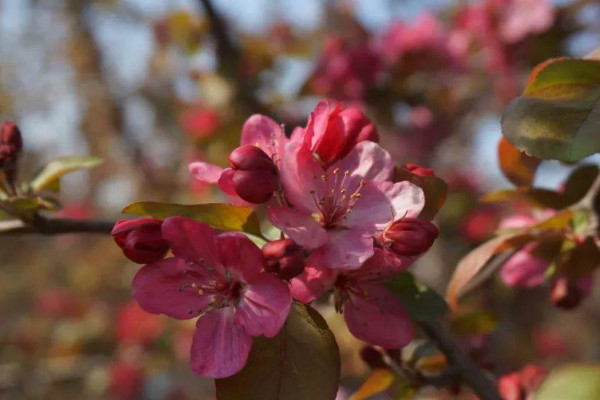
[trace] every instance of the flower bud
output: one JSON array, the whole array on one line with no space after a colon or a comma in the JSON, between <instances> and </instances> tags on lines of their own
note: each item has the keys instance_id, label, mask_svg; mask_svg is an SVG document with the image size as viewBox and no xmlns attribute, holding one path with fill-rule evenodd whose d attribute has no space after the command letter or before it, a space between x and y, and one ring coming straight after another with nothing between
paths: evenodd
<instances>
[{"instance_id":1,"label":"flower bud","mask_svg":"<svg viewBox=\"0 0 600 400\"><path fill-rule=\"evenodd\" d=\"M562 309L569 310L578 306L586 295L578 283L563 276L556 279L553 283L550 295L550 299L554 306Z\"/></svg>"},{"instance_id":2,"label":"flower bud","mask_svg":"<svg viewBox=\"0 0 600 400\"><path fill-rule=\"evenodd\" d=\"M434 170L425 168L415 163L408 163L403 166L403 168L414 174L422 177L432 175L434 174Z\"/></svg>"},{"instance_id":3,"label":"flower bud","mask_svg":"<svg viewBox=\"0 0 600 400\"><path fill-rule=\"evenodd\" d=\"M388 368L388 366L384 361L382 353L378 349L370 345L366 345L361 348L360 352L360 356L364 362L372 368L377 369Z\"/></svg>"},{"instance_id":4,"label":"flower bud","mask_svg":"<svg viewBox=\"0 0 600 400\"><path fill-rule=\"evenodd\" d=\"M243 145L234 150L230 155L229 159L234 173L232 178L234 190L242 199L251 203L260 204L269 200L277 188L279 181L278 170L272 159L263 151L258 147L251 145Z\"/></svg>"},{"instance_id":5,"label":"flower bud","mask_svg":"<svg viewBox=\"0 0 600 400\"><path fill-rule=\"evenodd\" d=\"M14 185L16 176L16 165L22 151L23 146L22 137L19 129L15 123L11 121L8 121L3 123L0 129L0 166L4 171L8 181L12 185Z\"/></svg>"},{"instance_id":6,"label":"flower bud","mask_svg":"<svg viewBox=\"0 0 600 400\"><path fill-rule=\"evenodd\" d=\"M384 231L381 241L384 247L388 247L397 254L407 256L415 256L423 253L429 249L439 234L438 228L429 221L422 220L415 218L402 218L394 223Z\"/></svg>"},{"instance_id":7,"label":"flower bud","mask_svg":"<svg viewBox=\"0 0 600 400\"><path fill-rule=\"evenodd\" d=\"M344 123L344 127L346 132L346 137L353 138L353 144L367 140L375 142L379 142L379 138L376 126L367 118L359 108L351 107L340 112L340 115Z\"/></svg>"},{"instance_id":8,"label":"flower bud","mask_svg":"<svg viewBox=\"0 0 600 400\"><path fill-rule=\"evenodd\" d=\"M265 265L265 270L278 276L283 279L289 280L299 275L304 271L305 261L302 248L290 239L283 239L267 243L262 250L264 256L266 260Z\"/></svg>"},{"instance_id":9,"label":"flower bud","mask_svg":"<svg viewBox=\"0 0 600 400\"><path fill-rule=\"evenodd\" d=\"M151 218L143 218L134 220L123 220L117 221L111 233L115 242L121 247L125 256L136 263L145 264L154 262L162 259L169 249L168 243L162 238L162 221Z\"/></svg>"}]
</instances>

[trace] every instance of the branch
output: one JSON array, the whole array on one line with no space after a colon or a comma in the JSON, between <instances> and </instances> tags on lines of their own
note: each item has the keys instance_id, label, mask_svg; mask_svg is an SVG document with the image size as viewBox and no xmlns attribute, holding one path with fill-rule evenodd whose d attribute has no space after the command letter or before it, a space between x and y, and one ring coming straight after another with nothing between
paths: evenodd
<instances>
[{"instance_id":1,"label":"branch","mask_svg":"<svg viewBox=\"0 0 600 400\"><path fill-rule=\"evenodd\" d=\"M238 58L239 54L239 50L231 40L227 32L226 26L223 20L215 10L211 0L200 0L201 5L205 12L210 22L211 30L216 42L218 59L219 59L221 68L227 68L227 65L235 62Z\"/></svg>"},{"instance_id":2,"label":"branch","mask_svg":"<svg viewBox=\"0 0 600 400\"><path fill-rule=\"evenodd\" d=\"M74 233L105 234L110 234L114 226L116 221L112 220L84 220L64 218L48 218L38 215L31 222L19 227L1 232L0 235L14 235L33 234L52 235Z\"/></svg>"},{"instance_id":3,"label":"branch","mask_svg":"<svg viewBox=\"0 0 600 400\"><path fill-rule=\"evenodd\" d=\"M479 368L473 362L463 350L458 345L448 331L437 321L418 321L419 324L428 337L434 341L450 362L462 379L464 383L468 385L481 400L501 400L495 382Z\"/></svg>"}]
</instances>

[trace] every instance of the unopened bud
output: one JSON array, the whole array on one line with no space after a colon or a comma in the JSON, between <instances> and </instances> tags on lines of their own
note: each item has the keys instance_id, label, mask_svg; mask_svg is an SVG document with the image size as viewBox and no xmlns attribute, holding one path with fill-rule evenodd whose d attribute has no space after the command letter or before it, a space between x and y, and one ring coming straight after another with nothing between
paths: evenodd
<instances>
[{"instance_id":1,"label":"unopened bud","mask_svg":"<svg viewBox=\"0 0 600 400\"><path fill-rule=\"evenodd\" d=\"M344 125L347 137L354 138L354 144L367 140L369 141L378 142L379 138L376 126L372 122L369 118L367 118L361 110L355 107L350 107L340 112Z\"/></svg>"},{"instance_id":2,"label":"unopened bud","mask_svg":"<svg viewBox=\"0 0 600 400\"><path fill-rule=\"evenodd\" d=\"M22 151L23 146L22 137L19 129L15 123L11 121L8 121L3 123L0 129L0 168L3 169L9 184L14 185L16 178L16 165Z\"/></svg>"},{"instance_id":3,"label":"unopened bud","mask_svg":"<svg viewBox=\"0 0 600 400\"><path fill-rule=\"evenodd\" d=\"M263 151L258 147L251 145L244 145L236 149L231 153L229 158L234 174L232 179L234 188L236 192L242 199L251 203L260 204L269 200L277 188L279 181L278 170L272 159Z\"/></svg>"},{"instance_id":4,"label":"unopened bud","mask_svg":"<svg viewBox=\"0 0 600 400\"><path fill-rule=\"evenodd\" d=\"M558 278L553 282L550 297L551 302L558 308L569 310L578 306L584 297L584 293L577 283L563 276Z\"/></svg>"},{"instance_id":5,"label":"unopened bud","mask_svg":"<svg viewBox=\"0 0 600 400\"><path fill-rule=\"evenodd\" d=\"M169 249L168 243L162 238L162 221L151 218L143 218L134 220L123 220L117 221L111 233L114 240L121 248L125 256L136 263L145 264L154 262L163 258Z\"/></svg>"},{"instance_id":6,"label":"unopened bud","mask_svg":"<svg viewBox=\"0 0 600 400\"><path fill-rule=\"evenodd\" d=\"M265 265L265 270L278 276L283 279L289 280L301 274L304 270L305 260L302 248L290 239L283 239L267 243L262 250L264 256L266 260Z\"/></svg>"},{"instance_id":7,"label":"unopened bud","mask_svg":"<svg viewBox=\"0 0 600 400\"><path fill-rule=\"evenodd\" d=\"M422 220L415 218L402 218L394 223L385 230L381 238L381 245L389 248L397 254L407 256L415 256L423 253L429 249L439 234L438 228L429 221Z\"/></svg>"},{"instance_id":8,"label":"unopened bud","mask_svg":"<svg viewBox=\"0 0 600 400\"><path fill-rule=\"evenodd\" d=\"M360 356L364 362L372 368L377 369L388 368L388 367L384 360L382 352L376 348L370 345L366 345L360 349Z\"/></svg>"}]
</instances>

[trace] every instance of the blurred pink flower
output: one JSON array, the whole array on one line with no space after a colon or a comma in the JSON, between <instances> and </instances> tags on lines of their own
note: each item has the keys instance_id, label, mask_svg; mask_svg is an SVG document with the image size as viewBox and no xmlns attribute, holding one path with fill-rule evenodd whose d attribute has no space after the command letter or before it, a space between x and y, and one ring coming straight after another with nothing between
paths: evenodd
<instances>
[{"instance_id":1,"label":"blurred pink flower","mask_svg":"<svg viewBox=\"0 0 600 400\"><path fill-rule=\"evenodd\" d=\"M528 243L523 248L518 251L505 262L501 268L500 275L505 284L509 286L513 286L529 288L535 287L541 285L545 280L546 272L551 262L533 254L537 245L536 243Z\"/></svg>"},{"instance_id":2,"label":"blurred pink flower","mask_svg":"<svg viewBox=\"0 0 600 400\"><path fill-rule=\"evenodd\" d=\"M164 327L164 320L158 316L144 311L135 301L131 301L122 306L118 312L116 324L116 335L117 339L121 344L130 345L149 345L156 341L163 331Z\"/></svg>"},{"instance_id":3,"label":"blurred pink flower","mask_svg":"<svg viewBox=\"0 0 600 400\"><path fill-rule=\"evenodd\" d=\"M533 364L531 364L524 367L521 371L508 374L501 377L498 382L498 389L503 400L531 400L535 391L547 374L546 370Z\"/></svg>"},{"instance_id":4,"label":"blurred pink flower","mask_svg":"<svg viewBox=\"0 0 600 400\"><path fill-rule=\"evenodd\" d=\"M357 338L368 343L392 349L403 347L412 340L413 334L411 321L399 300L383 286L382 282L408 267L412 260L406 257L405 262L391 266L382 250L376 249L373 256L366 261L358 270L336 270L310 265L310 258L303 274L291 280L292 296L299 301L306 303L311 302L325 293L330 287L334 288L336 309L343 314L349 330Z\"/></svg>"},{"instance_id":5,"label":"blurred pink flower","mask_svg":"<svg viewBox=\"0 0 600 400\"><path fill-rule=\"evenodd\" d=\"M509 44L518 42L524 39L530 34L543 33L551 27L555 19L555 11L553 5L547 0L493 0L493 4L497 5L500 16L498 26L499 36L502 41Z\"/></svg>"},{"instance_id":6,"label":"blurred pink flower","mask_svg":"<svg viewBox=\"0 0 600 400\"><path fill-rule=\"evenodd\" d=\"M231 376L241 370L245 364L252 344L252 337L263 335L271 338L278 333L288 314L291 303L289 290L281 280L263 271L264 260L261 250L244 235L237 233L226 233L215 236L207 224L180 217L170 217L165 220L162 227L163 236L170 246L174 256L142 267L136 275L132 284L135 297L143 309L152 313L163 313L178 319L190 319L199 316L190 354L192 369L198 375L216 378Z\"/></svg>"},{"instance_id":7,"label":"blurred pink flower","mask_svg":"<svg viewBox=\"0 0 600 400\"><path fill-rule=\"evenodd\" d=\"M108 390L109 398L117 400L133 400L141 398L145 379L144 374L140 367L132 363L124 361L117 361L109 367L109 386Z\"/></svg>"},{"instance_id":8,"label":"blurred pink flower","mask_svg":"<svg viewBox=\"0 0 600 400\"><path fill-rule=\"evenodd\" d=\"M200 138L207 138L212 136L217 132L221 119L217 110L212 109L201 106L196 107L182 112L180 116L180 123L184 132L192 136Z\"/></svg>"}]
</instances>

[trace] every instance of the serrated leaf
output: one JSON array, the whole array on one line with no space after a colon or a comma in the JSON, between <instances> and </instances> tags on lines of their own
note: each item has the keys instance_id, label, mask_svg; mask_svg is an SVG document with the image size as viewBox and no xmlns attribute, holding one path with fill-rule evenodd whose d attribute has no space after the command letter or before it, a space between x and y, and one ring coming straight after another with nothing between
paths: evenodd
<instances>
[{"instance_id":1,"label":"serrated leaf","mask_svg":"<svg viewBox=\"0 0 600 400\"><path fill-rule=\"evenodd\" d=\"M370 397L386 390L391 386L395 379L394 375L389 369L377 369L367 378L355 393L351 396L349 400L364 400Z\"/></svg>"},{"instance_id":2,"label":"serrated leaf","mask_svg":"<svg viewBox=\"0 0 600 400\"><path fill-rule=\"evenodd\" d=\"M102 159L97 157L83 156L69 156L56 159L47 164L33 180L29 184L30 188L33 193L38 193L45 189L56 190L58 184L56 181L62 176L70 172L78 170L94 168L102 162Z\"/></svg>"},{"instance_id":3,"label":"serrated leaf","mask_svg":"<svg viewBox=\"0 0 600 400\"><path fill-rule=\"evenodd\" d=\"M533 70L528 84L523 94L511 102L503 114L502 123L502 133L518 149L541 159L555 159L568 162L574 162L600 151L600 144L598 128L600 121L600 61L589 59L558 58L549 60L541 64Z\"/></svg>"},{"instance_id":4,"label":"serrated leaf","mask_svg":"<svg viewBox=\"0 0 600 400\"><path fill-rule=\"evenodd\" d=\"M533 398L535 400L565 400L569 399L576 400L596 400L600 399L600 366L589 364L571 364L558 367L551 371L547 378L543 381Z\"/></svg>"},{"instance_id":5,"label":"serrated leaf","mask_svg":"<svg viewBox=\"0 0 600 400\"><path fill-rule=\"evenodd\" d=\"M180 216L207 223L216 229L231 230L249 233L255 236L261 237L260 225L258 219L254 213L252 208L247 207L216 203L190 205L186 205L146 201L132 203L122 209L122 213L149 216L159 219L164 219L171 216Z\"/></svg>"},{"instance_id":6,"label":"serrated leaf","mask_svg":"<svg viewBox=\"0 0 600 400\"><path fill-rule=\"evenodd\" d=\"M334 337L323 318L314 310L308 306L295 303L281 332L275 338L256 337L254 341L247 364L241 372L231 377L215 381L218 400L245 400L250 399L273 400L334 400L339 386L340 370L339 351Z\"/></svg>"},{"instance_id":7,"label":"serrated leaf","mask_svg":"<svg viewBox=\"0 0 600 400\"><path fill-rule=\"evenodd\" d=\"M424 321L438 318L447 311L448 307L443 298L434 291L418 283L415 279L413 275L407 272L403 272L395 276L386 282L385 285L394 295L398 297L413 320L418 321Z\"/></svg>"}]
</instances>

